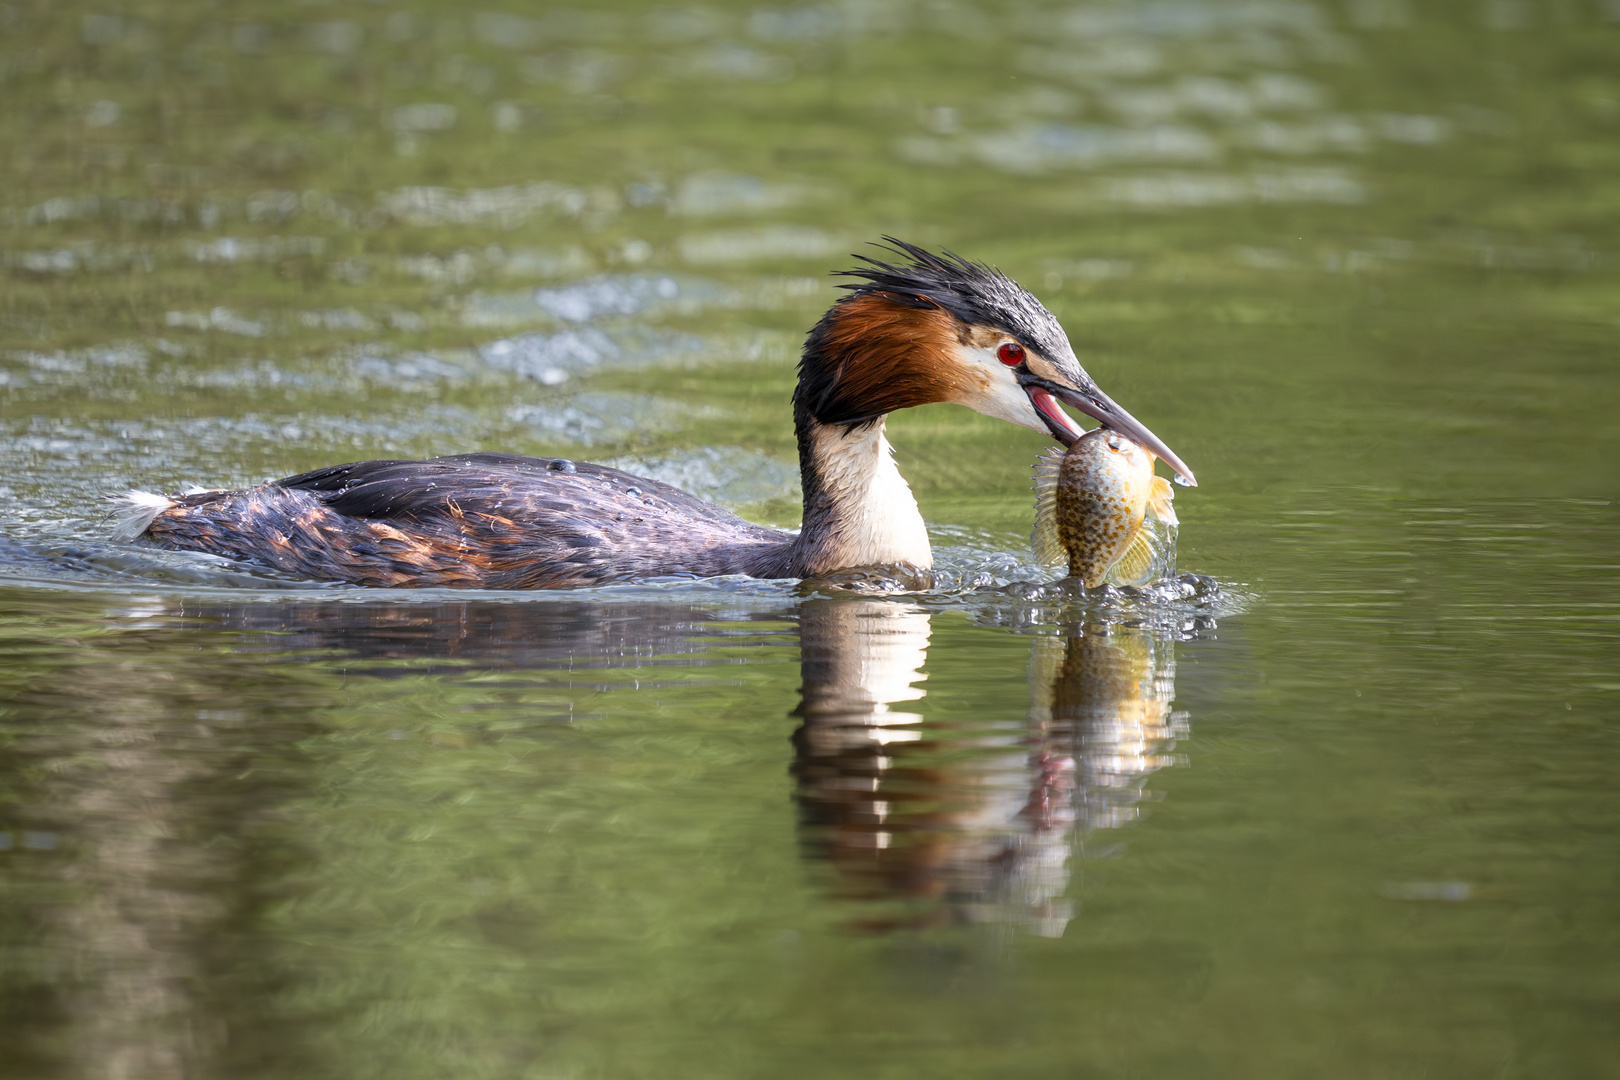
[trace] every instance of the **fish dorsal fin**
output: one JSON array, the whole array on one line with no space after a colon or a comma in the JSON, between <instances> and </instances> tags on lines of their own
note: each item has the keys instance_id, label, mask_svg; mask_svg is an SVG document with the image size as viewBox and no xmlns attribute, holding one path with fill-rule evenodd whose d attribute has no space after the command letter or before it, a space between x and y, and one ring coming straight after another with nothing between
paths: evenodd
<instances>
[{"instance_id":1,"label":"fish dorsal fin","mask_svg":"<svg viewBox=\"0 0 1620 1080\"><path fill-rule=\"evenodd\" d=\"M1061 448L1053 448L1036 461L1034 472L1034 487L1036 494L1035 518L1031 541L1036 559L1041 565L1067 567L1069 563L1068 553L1061 541L1056 521L1056 499L1063 459L1068 451Z\"/></svg>"},{"instance_id":2,"label":"fish dorsal fin","mask_svg":"<svg viewBox=\"0 0 1620 1080\"><path fill-rule=\"evenodd\" d=\"M1153 530L1144 523L1121 556L1108 570L1104 580L1123 586L1140 586L1150 583L1156 577L1160 561L1160 547Z\"/></svg>"},{"instance_id":3,"label":"fish dorsal fin","mask_svg":"<svg viewBox=\"0 0 1620 1080\"><path fill-rule=\"evenodd\" d=\"M1173 505L1174 491L1170 482L1162 476L1154 476L1147 508L1160 520L1172 527L1180 526Z\"/></svg>"}]
</instances>

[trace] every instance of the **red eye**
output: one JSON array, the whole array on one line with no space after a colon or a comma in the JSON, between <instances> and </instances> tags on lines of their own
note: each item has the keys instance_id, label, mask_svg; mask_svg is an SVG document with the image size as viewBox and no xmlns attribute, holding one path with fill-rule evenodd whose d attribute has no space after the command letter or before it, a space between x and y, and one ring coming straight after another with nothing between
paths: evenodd
<instances>
[{"instance_id":1,"label":"red eye","mask_svg":"<svg viewBox=\"0 0 1620 1080\"><path fill-rule=\"evenodd\" d=\"M1002 363L1009 366L1017 366L1025 361L1025 351L1022 346L1014 342L1006 342L998 347L997 356Z\"/></svg>"}]
</instances>

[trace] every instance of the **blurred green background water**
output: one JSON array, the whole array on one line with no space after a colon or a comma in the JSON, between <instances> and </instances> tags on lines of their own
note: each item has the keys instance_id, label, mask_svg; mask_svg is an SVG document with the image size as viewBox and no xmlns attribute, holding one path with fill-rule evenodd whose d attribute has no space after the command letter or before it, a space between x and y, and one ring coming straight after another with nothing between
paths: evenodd
<instances>
[{"instance_id":1,"label":"blurred green background water","mask_svg":"<svg viewBox=\"0 0 1620 1080\"><path fill-rule=\"evenodd\" d=\"M1401 0L1061 5L849 0L824 5L552 8L366 3L0 4L0 1003L4 1076L975 1077L1594 1077L1620 1074L1620 814L1613 778L1620 742L1620 374L1620 8L1611 0ZM544 597L367 594L107 541L103 491L249 483L341 460L496 448L613 461L785 525L798 515L788 403L798 338L837 293L827 274L885 232L995 263L1043 296L1097 381L1187 459L1204 486L1180 493L1181 564L1224 583L1222 602L1173 610L1028 598L1029 471L1040 437L945 406L895 415L890 430L949 574L938 592L879 601L742 581Z\"/></svg>"}]
</instances>

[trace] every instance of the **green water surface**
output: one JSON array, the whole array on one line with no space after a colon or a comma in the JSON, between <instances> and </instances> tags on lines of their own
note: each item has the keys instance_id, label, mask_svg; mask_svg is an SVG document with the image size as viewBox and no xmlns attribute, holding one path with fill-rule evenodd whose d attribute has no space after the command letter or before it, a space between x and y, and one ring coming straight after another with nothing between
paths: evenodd
<instances>
[{"instance_id":1,"label":"green water surface","mask_svg":"<svg viewBox=\"0 0 1620 1080\"><path fill-rule=\"evenodd\" d=\"M1165 0L1080 6L928 0L688 7L12 0L0 9L0 1075L33 1078L1263 1078L1620 1077L1620 8L1611 0ZM1219 595L1170 605L1049 590L1026 545L1037 434L944 405L893 415L889 434L933 532L941 586L900 596L780 582L664 583L558 596L372 592L282 580L261 569L112 542L102 493L252 483L343 460L499 449L615 462L787 526L799 508L788 404L799 337L837 293L829 273L884 233L995 263L1042 296L1090 373L1196 469L1201 487L1178 490L1181 567L1219 581Z\"/></svg>"}]
</instances>

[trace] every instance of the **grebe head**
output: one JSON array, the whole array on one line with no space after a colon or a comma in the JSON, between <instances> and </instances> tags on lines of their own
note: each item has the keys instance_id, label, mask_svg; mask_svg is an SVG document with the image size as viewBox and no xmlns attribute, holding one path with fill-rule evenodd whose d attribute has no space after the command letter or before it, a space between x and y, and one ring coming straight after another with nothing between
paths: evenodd
<instances>
[{"instance_id":1,"label":"grebe head","mask_svg":"<svg viewBox=\"0 0 1620 1080\"><path fill-rule=\"evenodd\" d=\"M1061 325L1036 297L993 268L950 254L939 255L887 236L888 249L911 261L902 266L857 255L866 266L840 273L856 279L808 335L795 402L821 424L855 424L904 407L940 402L958 403L990 416L1051 434L1068 447L1084 434L1056 403L1063 401L1149 450L1194 485L1193 472L1159 438L1101 391L1080 365Z\"/></svg>"}]
</instances>

